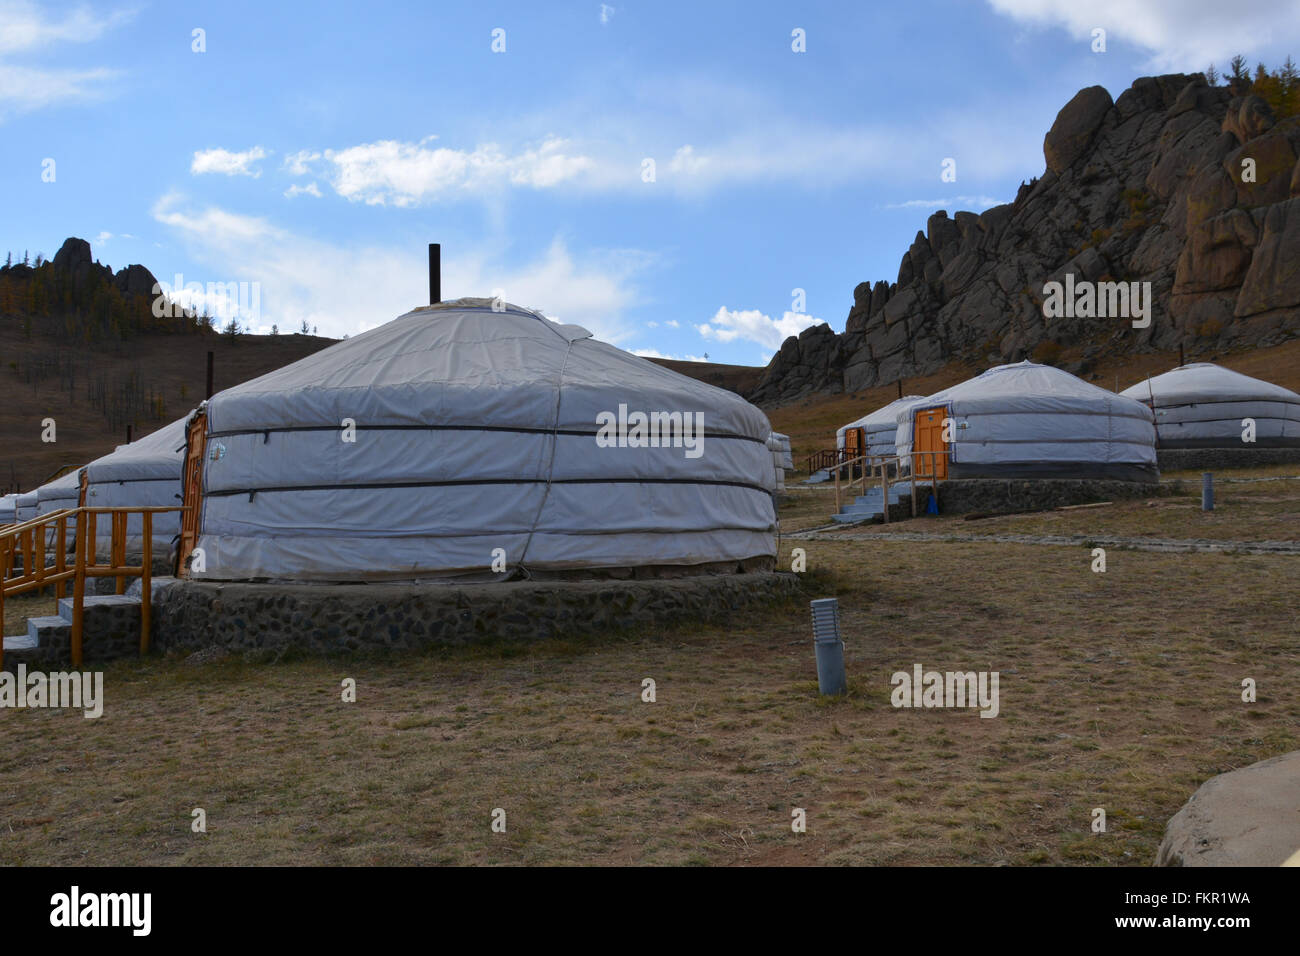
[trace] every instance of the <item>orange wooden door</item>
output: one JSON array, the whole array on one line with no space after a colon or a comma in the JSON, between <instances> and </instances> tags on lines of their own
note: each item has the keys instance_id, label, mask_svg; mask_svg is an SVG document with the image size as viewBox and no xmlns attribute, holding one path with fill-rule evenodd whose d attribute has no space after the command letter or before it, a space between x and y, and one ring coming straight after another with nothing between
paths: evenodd
<instances>
[{"instance_id":1,"label":"orange wooden door","mask_svg":"<svg viewBox=\"0 0 1300 956\"><path fill-rule=\"evenodd\" d=\"M206 447L206 414L199 413L189 427L182 479L183 491L183 507L177 571L178 576L188 576L188 560L197 543L202 505L202 486L203 464Z\"/></svg>"},{"instance_id":2,"label":"orange wooden door","mask_svg":"<svg viewBox=\"0 0 1300 956\"><path fill-rule=\"evenodd\" d=\"M935 408L921 409L915 413L913 432L913 452L936 452L942 454L930 455L913 454L913 474L919 477L935 477L941 480L947 479L947 444L943 439L943 424L948 410L943 406Z\"/></svg>"},{"instance_id":3,"label":"orange wooden door","mask_svg":"<svg viewBox=\"0 0 1300 956\"><path fill-rule=\"evenodd\" d=\"M857 428L850 428L845 433L845 459L852 459L861 456L863 452L861 441L862 430Z\"/></svg>"}]
</instances>

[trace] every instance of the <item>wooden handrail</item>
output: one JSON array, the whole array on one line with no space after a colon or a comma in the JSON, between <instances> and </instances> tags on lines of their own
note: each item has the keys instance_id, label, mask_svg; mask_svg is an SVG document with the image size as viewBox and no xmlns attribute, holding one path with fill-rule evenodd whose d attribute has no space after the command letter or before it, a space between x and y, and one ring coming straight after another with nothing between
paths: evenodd
<instances>
[{"instance_id":1,"label":"wooden handrail","mask_svg":"<svg viewBox=\"0 0 1300 956\"><path fill-rule=\"evenodd\" d=\"M840 470L860 462L871 462L870 466L862 468L862 474L857 478L850 478L845 488L850 491L855 483L861 481L865 492L867 476L875 474L875 469L879 468L883 495L882 508L885 523L889 523L888 464L893 463L900 467L904 460L910 461L911 470L909 478L913 516L917 515L916 486L918 460L925 456L930 465L928 475L918 476L931 478L932 492L937 508L938 502L937 460L939 455L951 457L951 448L944 451L914 451L906 455L864 455L842 462L834 471L836 514L841 509Z\"/></svg>"},{"instance_id":2,"label":"wooden handrail","mask_svg":"<svg viewBox=\"0 0 1300 956\"><path fill-rule=\"evenodd\" d=\"M18 524L0 528L0 628L2 632L5 597L53 585L56 590L56 600L63 598L67 580L73 581L73 617L70 648L73 667L81 667L85 585L87 577L115 577L117 594L125 593L127 577L140 577L142 584L140 649L143 655L149 649L151 614L152 545L153 515L161 513L184 511L182 506L141 506L137 507L82 507L58 510ZM143 535L141 565L126 565L126 542L129 516L133 514L141 514ZM111 534L108 565L99 565L95 545L96 519L99 514L110 514ZM75 519L74 568L66 568L69 518ZM23 562L22 575L14 575L14 557L21 550ZM47 542L54 548L54 564L50 567L46 555ZM0 639L0 667L3 667L3 643Z\"/></svg>"}]
</instances>

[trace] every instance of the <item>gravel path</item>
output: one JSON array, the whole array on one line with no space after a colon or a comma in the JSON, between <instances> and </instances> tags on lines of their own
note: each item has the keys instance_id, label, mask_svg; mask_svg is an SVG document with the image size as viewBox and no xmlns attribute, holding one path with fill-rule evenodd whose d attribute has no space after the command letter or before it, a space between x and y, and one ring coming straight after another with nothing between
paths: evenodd
<instances>
[{"instance_id":1,"label":"gravel path","mask_svg":"<svg viewBox=\"0 0 1300 956\"><path fill-rule=\"evenodd\" d=\"M1156 552L1232 552L1248 554L1275 554L1300 555L1300 541L1241 541L1206 539L1175 539L1105 535L1076 535L986 534L923 532L890 532L878 533L848 532L826 533L827 528L815 528L802 531L782 534L782 540L856 540L938 542L990 542L1054 546L1082 546L1120 548Z\"/></svg>"}]
</instances>

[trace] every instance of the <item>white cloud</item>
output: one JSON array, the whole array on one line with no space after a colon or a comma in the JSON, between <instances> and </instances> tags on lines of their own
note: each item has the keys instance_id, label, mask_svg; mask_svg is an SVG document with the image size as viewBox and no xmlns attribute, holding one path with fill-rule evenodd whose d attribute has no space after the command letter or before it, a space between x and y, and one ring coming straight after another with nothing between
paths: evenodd
<instances>
[{"instance_id":1,"label":"white cloud","mask_svg":"<svg viewBox=\"0 0 1300 956\"><path fill-rule=\"evenodd\" d=\"M885 204L883 208L890 209L908 209L912 208L958 210L984 209L1003 204L1007 200L1000 200L980 195L982 196L954 196L943 199L915 199L902 202Z\"/></svg>"},{"instance_id":2,"label":"white cloud","mask_svg":"<svg viewBox=\"0 0 1300 956\"><path fill-rule=\"evenodd\" d=\"M726 343L740 339L757 343L771 349L777 349L787 337L797 334L807 327L825 322L808 314L786 311L780 319L775 319L757 310L730 310L722 306L707 323L696 326L701 336Z\"/></svg>"},{"instance_id":3,"label":"white cloud","mask_svg":"<svg viewBox=\"0 0 1300 956\"><path fill-rule=\"evenodd\" d=\"M56 44L89 42L134 16L134 11L122 10L100 15L83 6L60 17L43 10L26 0L0 0L0 58L12 54L35 55ZM63 65L68 57L62 55L59 66L19 66L0 61L0 120L8 115L29 112L66 101L91 101L104 98L110 94L113 81L121 75L118 70L103 68L70 68Z\"/></svg>"},{"instance_id":4,"label":"white cloud","mask_svg":"<svg viewBox=\"0 0 1300 956\"><path fill-rule=\"evenodd\" d=\"M705 356L689 355L666 354L654 349L643 348L629 350L634 354L640 357L647 358L656 358L676 361L705 362L709 361Z\"/></svg>"},{"instance_id":5,"label":"white cloud","mask_svg":"<svg viewBox=\"0 0 1300 956\"><path fill-rule=\"evenodd\" d=\"M321 152L306 150L302 150L285 157L282 166L290 175L299 176L307 175L313 172L312 164L321 158Z\"/></svg>"},{"instance_id":6,"label":"white cloud","mask_svg":"<svg viewBox=\"0 0 1300 956\"><path fill-rule=\"evenodd\" d=\"M669 327L674 328L680 328L680 323L676 320L667 320L664 324Z\"/></svg>"},{"instance_id":7,"label":"white cloud","mask_svg":"<svg viewBox=\"0 0 1300 956\"><path fill-rule=\"evenodd\" d=\"M994 11L1031 25L1064 27L1078 41L1090 40L1095 28L1106 29L1108 43L1118 38L1144 48L1152 53L1151 64L1160 69L1203 70L1212 60L1221 64L1236 53L1248 54L1272 43L1286 48L1300 39L1300 0L1235 0L1230 4L1215 0L1144 0L1140 4L1127 0L1094 0L1086 4L1071 0L987 0Z\"/></svg>"},{"instance_id":8,"label":"white cloud","mask_svg":"<svg viewBox=\"0 0 1300 956\"><path fill-rule=\"evenodd\" d=\"M0 63L0 115L7 113L29 112L66 101L92 101L108 96L108 85L120 75L118 71L106 69L76 70L26 68Z\"/></svg>"},{"instance_id":9,"label":"white cloud","mask_svg":"<svg viewBox=\"0 0 1300 956\"><path fill-rule=\"evenodd\" d=\"M27 0L0 0L0 54L34 51L53 44L74 42L83 43L94 41L110 29L133 18L135 11L122 9L101 16L85 6L77 7L58 20L47 18L46 13Z\"/></svg>"},{"instance_id":10,"label":"white cloud","mask_svg":"<svg viewBox=\"0 0 1300 956\"><path fill-rule=\"evenodd\" d=\"M154 205L153 218L172 229L214 275L192 277L196 282L260 282L263 325L278 324L282 330L297 329L304 320L331 336L354 334L388 321L427 301L427 250L331 243L294 233L263 218L232 213L216 207L192 208L177 194L167 194ZM506 266L492 250L469 250L443 260L442 289L448 297L467 295L487 296L499 289L508 301L537 309L558 320L587 327L599 338L616 343L636 332L624 314L641 299L633 284L636 276L649 264L648 256L631 250L590 254L578 261L558 238L538 260Z\"/></svg>"},{"instance_id":11,"label":"white cloud","mask_svg":"<svg viewBox=\"0 0 1300 956\"><path fill-rule=\"evenodd\" d=\"M314 180L304 187L297 184L293 184L285 191L284 196L291 198L300 195L309 195L317 198L321 198L322 194Z\"/></svg>"},{"instance_id":12,"label":"white cloud","mask_svg":"<svg viewBox=\"0 0 1300 956\"><path fill-rule=\"evenodd\" d=\"M386 140L337 150L326 150L324 156L334 167L331 185L345 199L376 205L408 206L460 193L499 190L508 185L547 189L572 180L595 165L590 157L570 153L566 139L550 138L535 147L510 155L495 144L481 144L471 151L428 146L430 139L415 143Z\"/></svg>"},{"instance_id":13,"label":"white cloud","mask_svg":"<svg viewBox=\"0 0 1300 956\"><path fill-rule=\"evenodd\" d=\"M241 175L256 178L260 177L262 171L253 165L269 155L267 151L258 145L248 150L240 152L232 152L222 148L218 148L195 152L190 169L192 175L217 174L229 176Z\"/></svg>"},{"instance_id":14,"label":"white cloud","mask_svg":"<svg viewBox=\"0 0 1300 956\"><path fill-rule=\"evenodd\" d=\"M600 3L599 19L602 24L608 24L615 12L615 8L604 3Z\"/></svg>"}]
</instances>

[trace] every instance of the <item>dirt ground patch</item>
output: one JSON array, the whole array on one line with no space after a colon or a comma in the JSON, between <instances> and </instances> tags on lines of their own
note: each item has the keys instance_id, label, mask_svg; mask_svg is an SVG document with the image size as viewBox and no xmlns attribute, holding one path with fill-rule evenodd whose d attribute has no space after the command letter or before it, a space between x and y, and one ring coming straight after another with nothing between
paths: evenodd
<instances>
[{"instance_id":1,"label":"dirt ground patch","mask_svg":"<svg viewBox=\"0 0 1300 956\"><path fill-rule=\"evenodd\" d=\"M172 659L121 662L107 669L104 717L35 710L0 710L6 745L0 755L0 863L11 864L1071 864L1151 865L1167 820L1205 778L1300 747L1295 557L1125 552L1111 555L1107 574L1091 573L1084 548L879 541L808 541L809 595L840 599L851 693L839 700L818 697L807 607L804 602L716 627L357 660L313 659L254 666L234 660L199 666ZM932 670L998 670L1001 714L984 720L972 709L894 709L889 676L919 663ZM807 810L808 833L791 832L793 809ZM1107 833L1089 832L1096 807L1107 810ZM206 810L208 833L191 833L193 809ZM1257 681L1258 701L1241 702L1244 678ZM341 701L343 679L356 679L356 703ZM656 702L642 702L643 679L656 681ZM491 832L495 808L506 812L506 833Z\"/></svg>"}]
</instances>

